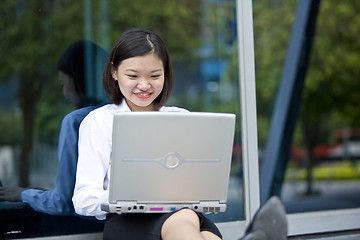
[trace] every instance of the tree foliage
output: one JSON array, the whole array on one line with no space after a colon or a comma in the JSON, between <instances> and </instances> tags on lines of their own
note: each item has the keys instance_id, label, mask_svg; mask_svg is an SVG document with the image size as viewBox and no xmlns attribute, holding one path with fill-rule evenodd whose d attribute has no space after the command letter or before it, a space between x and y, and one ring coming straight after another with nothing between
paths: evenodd
<instances>
[{"instance_id":1,"label":"tree foliage","mask_svg":"<svg viewBox=\"0 0 360 240\"><path fill-rule=\"evenodd\" d=\"M360 43L356 32L360 25L360 17L356 14L360 8L360 2L354 1L342 1L328 0L321 3L308 73L305 80L305 86L302 104L302 119L306 118L321 126L321 132L328 131L336 125L338 127L346 122L350 126L359 127L358 121L360 112L359 105L359 96L355 89L360 89L358 80L360 71L357 66L360 59ZM273 104L277 93L277 89L282 73L291 31L294 20L298 1L294 0L288 1L275 1L259 0L254 3L254 28L257 98L259 125L259 143L264 143L267 137L267 131L273 108ZM324 135L321 141L327 141L328 135Z\"/></svg>"},{"instance_id":2,"label":"tree foliage","mask_svg":"<svg viewBox=\"0 0 360 240\"><path fill-rule=\"evenodd\" d=\"M341 118L342 124L348 125L354 127L359 127L360 109L359 105L360 97L357 90L360 90L360 70L358 66L360 59L360 44L357 31L360 26L360 17L357 13L360 8L360 2L356 1L322 1L318 19L317 28L313 51L308 76L306 80L306 90L304 94L304 112L308 117L309 121L327 121L336 115Z\"/></svg>"},{"instance_id":3,"label":"tree foliage","mask_svg":"<svg viewBox=\"0 0 360 240\"><path fill-rule=\"evenodd\" d=\"M357 35L357 30L360 26L360 18L357 13L360 8L360 1L341 1L330 0L321 2L308 72L307 72L301 105L301 111L298 123L296 137L293 141L297 145L303 145L308 153L304 159L308 170L306 194L312 194L312 170L316 160L312 154L316 145L329 143L334 140L330 137L336 128L347 127L359 128L360 104L359 106L360 96L357 92L360 88L360 71L357 65L360 60L360 42ZM267 139L266 132L268 123L273 109L272 105L283 69L282 69L289 40L289 35L291 31L292 19L294 17L297 1L277 1L276 5L268 1L255 1L254 10L255 48L258 110L259 116L259 127L260 141Z\"/></svg>"},{"instance_id":4,"label":"tree foliage","mask_svg":"<svg viewBox=\"0 0 360 240\"><path fill-rule=\"evenodd\" d=\"M218 37L226 35L226 19L234 7L232 2L220 1L206 5L206 1L196 0L180 0L170 1L154 0L150 1L140 0L127 1L123 0L85 0L81 1L63 0L39 0L35 1L17 0L0 0L0 18L2 34L0 41L0 65L0 82L17 81L17 92L14 97L21 111L20 116L17 111L1 114L1 129L16 129L17 137L2 136L1 144L22 144L25 159L29 154L33 140L40 140L54 143L61 116L70 111L69 105L65 105L58 84L56 65L58 58L68 45L75 41L86 38L109 50L124 29L135 27L147 28L155 31L164 39L173 58L188 59L199 53L200 44L205 40L211 43L226 43L215 47L215 56L220 58L234 56L235 47L224 50L227 46L235 46L237 43L228 44L227 39L219 41ZM360 88L358 78L360 73L358 69L360 41L356 40L360 22L360 18L357 13L360 8L360 1L341 1L329 0L322 2L312 56L304 93L302 116L315 122L329 122L329 119L337 124L345 122L352 126L358 127L359 111L359 95L355 90ZM270 123L272 110L286 55L289 39L298 1L294 0L278 1L258 0L253 3L254 15L256 84L260 144L265 143ZM227 83L237 76L233 69L237 59L231 59L231 70L220 80ZM13 124L9 119L11 113L18 124ZM322 128L327 124L320 124Z\"/></svg>"},{"instance_id":5,"label":"tree foliage","mask_svg":"<svg viewBox=\"0 0 360 240\"><path fill-rule=\"evenodd\" d=\"M61 116L67 108L61 107L61 92L58 85L56 65L58 57L72 42L86 38L106 48L110 47L109 41L114 43L124 29L135 27L149 28L163 37L169 48L170 52L182 56L190 55L199 45L199 30L198 17L201 13L201 7L202 1L180 0L174 1L163 1L155 0L150 2L142 0L130 1L120 0L96 1L48 0L28 1L22 0L12 1L0 1L0 19L2 26L2 38L0 38L0 53L2 57L0 61L0 82L18 81L18 88L15 96L21 110L22 121L22 136L20 142L22 150L21 155L21 164L19 184L23 186L29 186L29 157L34 139L49 138L53 141L56 130ZM0 142L13 142L10 137L4 136L5 140ZM52 133L49 135L43 134L43 132ZM5 120L1 123L9 124Z\"/></svg>"},{"instance_id":6,"label":"tree foliage","mask_svg":"<svg viewBox=\"0 0 360 240\"><path fill-rule=\"evenodd\" d=\"M255 57L256 90L257 100L258 122L259 145L264 146L268 135L268 131L270 124L273 107L281 77L286 56L289 41L293 23L294 23L297 0L279 1L258 0L254 3L253 8L254 39Z\"/></svg>"}]
</instances>

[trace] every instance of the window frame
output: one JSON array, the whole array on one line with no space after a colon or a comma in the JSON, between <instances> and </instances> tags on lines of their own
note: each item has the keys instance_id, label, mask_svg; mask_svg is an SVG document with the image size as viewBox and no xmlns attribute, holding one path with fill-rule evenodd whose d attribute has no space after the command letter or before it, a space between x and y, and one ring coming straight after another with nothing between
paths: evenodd
<instances>
[{"instance_id":1,"label":"window frame","mask_svg":"<svg viewBox=\"0 0 360 240\"><path fill-rule=\"evenodd\" d=\"M260 191L258 157L257 128L255 84L255 65L254 56L252 2L251 0L236 0L237 12L238 48L239 67L241 104L242 135L244 174L245 217L245 221L225 222L217 224L224 236L224 239L237 239L244 234L247 225L253 217L260 204ZM360 208L354 208L352 209L346 209L308 212L291 214L287 214L288 224L288 236L350 230L356 229L360 229Z\"/></svg>"},{"instance_id":2,"label":"window frame","mask_svg":"<svg viewBox=\"0 0 360 240\"><path fill-rule=\"evenodd\" d=\"M238 39L238 63L240 94L240 100L241 128L243 169L244 183L243 181L244 197L244 203L245 221L239 221L216 223L223 235L224 239L238 239L244 234L246 227L253 218L260 205L259 171L258 160L257 118L256 113L255 69L254 48L252 2L251 0L236 0L236 11Z\"/></svg>"}]
</instances>

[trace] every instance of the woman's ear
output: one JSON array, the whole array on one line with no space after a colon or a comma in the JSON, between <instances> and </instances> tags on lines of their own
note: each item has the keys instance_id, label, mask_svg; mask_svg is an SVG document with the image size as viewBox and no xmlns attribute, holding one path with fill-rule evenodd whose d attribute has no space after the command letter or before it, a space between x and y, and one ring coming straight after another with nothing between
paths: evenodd
<instances>
[{"instance_id":1,"label":"woman's ear","mask_svg":"<svg viewBox=\"0 0 360 240\"><path fill-rule=\"evenodd\" d=\"M113 66L111 68L111 74L113 78L115 81L118 80L117 77L116 73L117 75L117 73Z\"/></svg>"}]
</instances>

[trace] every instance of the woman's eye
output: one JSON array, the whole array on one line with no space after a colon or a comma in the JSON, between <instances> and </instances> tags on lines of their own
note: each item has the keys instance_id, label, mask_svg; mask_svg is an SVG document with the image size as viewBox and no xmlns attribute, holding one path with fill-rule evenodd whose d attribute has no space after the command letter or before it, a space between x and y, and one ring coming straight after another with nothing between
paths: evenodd
<instances>
[{"instance_id":1,"label":"woman's eye","mask_svg":"<svg viewBox=\"0 0 360 240\"><path fill-rule=\"evenodd\" d=\"M151 78L156 79L160 77L160 75L152 75Z\"/></svg>"},{"instance_id":2,"label":"woman's eye","mask_svg":"<svg viewBox=\"0 0 360 240\"><path fill-rule=\"evenodd\" d=\"M131 79L134 79L138 76L136 75L129 75L127 76Z\"/></svg>"}]
</instances>

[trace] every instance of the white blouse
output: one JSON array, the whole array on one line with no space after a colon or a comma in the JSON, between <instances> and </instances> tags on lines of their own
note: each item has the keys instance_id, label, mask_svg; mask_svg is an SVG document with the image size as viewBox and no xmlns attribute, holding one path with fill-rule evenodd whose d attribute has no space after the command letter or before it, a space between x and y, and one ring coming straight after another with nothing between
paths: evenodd
<instances>
[{"instance_id":1,"label":"white blouse","mask_svg":"<svg viewBox=\"0 0 360 240\"><path fill-rule=\"evenodd\" d=\"M109 195L108 184L109 186L112 142L113 117L115 112L131 112L124 100L121 105L108 104L89 113L82 122L79 129L78 158L75 187L72 200L76 214L88 216L93 216L101 220L105 219L106 212L102 211L100 207L102 203L107 203ZM188 112L187 110L175 107L163 107L158 111L167 112Z\"/></svg>"}]
</instances>

